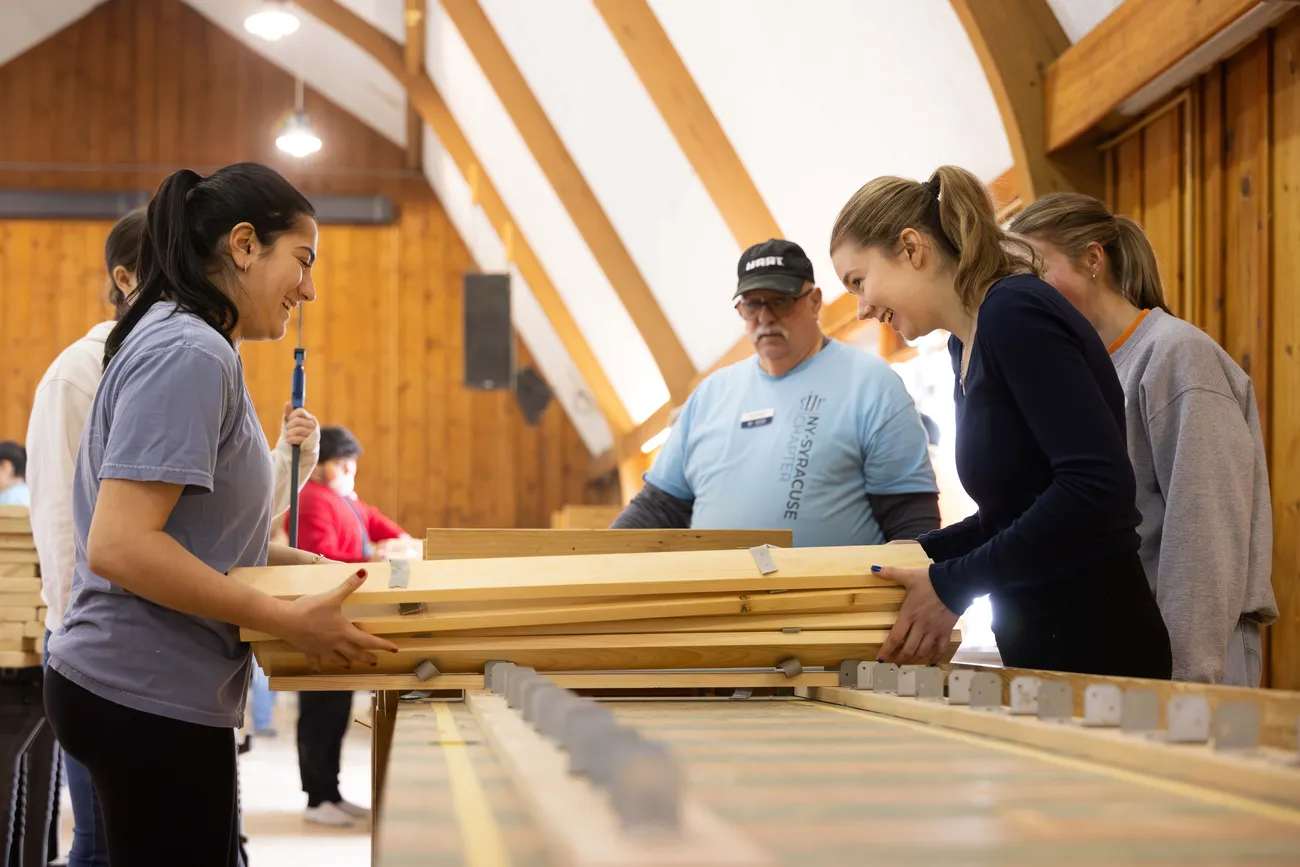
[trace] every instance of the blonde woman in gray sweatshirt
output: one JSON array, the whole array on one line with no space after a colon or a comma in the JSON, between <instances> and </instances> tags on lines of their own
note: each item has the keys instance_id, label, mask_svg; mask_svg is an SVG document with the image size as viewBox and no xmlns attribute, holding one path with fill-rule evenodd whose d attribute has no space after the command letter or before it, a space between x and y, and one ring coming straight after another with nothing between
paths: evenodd
<instances>
[{"instance_id":1,"label":"blonde woman in gray sweatshirt","mask_svg":"<svg viewBox=\"0 0 1300 867\"><path fill-rule=\"evenodd\" d=\"M1250 378L1206 333L1170 313L1165 303L1155 255L1141 228L1129 218L1113 215L1101 201L1079 194L1054 194L1036 200L1015 218L1011 230L1029 239L1045 256L1045 278L1087 317L1108 347L1125 392L1128 449L1137 479L1142 563L1171 636L1174 680L1259 686L1263 658L1259 627L1277 620L1278 612L1271 584L1272 529L1269 481L1257 404Z\"/></svg>"}]
</instances>

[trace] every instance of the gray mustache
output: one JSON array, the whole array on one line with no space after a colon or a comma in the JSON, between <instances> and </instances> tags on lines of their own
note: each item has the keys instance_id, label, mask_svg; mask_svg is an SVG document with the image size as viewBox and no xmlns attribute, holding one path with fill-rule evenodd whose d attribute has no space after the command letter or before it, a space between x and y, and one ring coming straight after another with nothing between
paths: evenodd
<instances>
[{"instance_id":1,"label":"gray mustache","mask_svg":"<svg viewBox=\"0 0 1300 867\"><path fill-rule=\"evenodd\" d=\"M788 335L784 328L768 326L758 329L754 334L753 340L758 340L765 336L778 336L788 339Z\"/></svg>"}]
</instances>

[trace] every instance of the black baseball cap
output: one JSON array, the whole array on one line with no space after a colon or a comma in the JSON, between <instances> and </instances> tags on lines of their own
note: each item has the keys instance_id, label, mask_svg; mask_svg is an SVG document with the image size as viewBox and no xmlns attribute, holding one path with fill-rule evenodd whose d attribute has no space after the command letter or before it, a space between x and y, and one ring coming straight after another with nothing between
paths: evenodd
<instances>
[{"instance_id":1,"label":"black baseball cap","mask_svg":"<svg viewBox=\"0 0 1300 867\"><path fill-rule=\"evenodd\" d=\"M800 246L792 242L781 239L770 239L746 250L740 258L738 265L738 285L733 298L749 291L764 289L795 297L802 294L805 283L815 282L812 264Z\"/></svg>"}]
</instances>

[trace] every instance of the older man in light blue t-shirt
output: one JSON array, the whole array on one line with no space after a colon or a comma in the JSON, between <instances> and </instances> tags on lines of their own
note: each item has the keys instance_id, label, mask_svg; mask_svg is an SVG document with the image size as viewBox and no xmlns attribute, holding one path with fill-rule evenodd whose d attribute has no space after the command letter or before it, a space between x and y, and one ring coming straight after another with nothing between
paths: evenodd
<instances>
[{"instance_id":1,"label":"older man in light blue t-shirt","mask_svg":"<svg viewBox=\"0 0 1300 867\"><path fill-rule=\"evenodd\" d=\"M645 480L645 486L613 524L612 528L792 529L795 546L867 545L912 538L940 526L937 487L922 421L904 385L883 359L826 337L820 329L821 290L816 287L811 263L798 244L776 238L748 249L740 258L735 303L757 355L711 374L690 395Z\"/></svg>"}]
</instances>

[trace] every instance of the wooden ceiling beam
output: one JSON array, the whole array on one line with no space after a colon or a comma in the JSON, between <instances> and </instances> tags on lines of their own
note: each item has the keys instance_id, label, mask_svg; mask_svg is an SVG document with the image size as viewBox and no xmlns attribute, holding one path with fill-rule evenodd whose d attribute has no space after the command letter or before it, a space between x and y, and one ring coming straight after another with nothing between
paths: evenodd
<instances>
[{"instance_id":1,"label":"wooden ceiling beam","mask_svg":"<svg viewBox=\"0 0 1300 867\"><path fill-rule=\"evenodd\" d=\"M994 96L1012 152L1016 174L1016 188L1023 203L1048 193L1073 190L1101 194L1103 160L1094 148L1050 155L1046 140L1045 70L1071 47L1069 41L1047 0L951 0L952 6L968 35ZM1091 71L1096 76L1104 74L1098 67Z\"/></svg>"},{"instance_id":2,"label":"wooden ceiling beam","mask_svg":"<svg viewBox=\"0 0 1300 867\"><path fill-rule=\"evenodd\" d=\"M368 53L405 86L409 99L424 122L428 123L474 192L480 205L524 278L571 358L591 389L596 403L617 438L633 428L632 420L551 280L491 181L452 114L426 72L408 73L403 46L335 0L294 0L299 7L353 42Z\"/></svg>"},{"instance_id":3,"label":"wooden ceiling beam","mask_svg":"<svg viewBox=\"0 0 1300 867\"><path fill-rule=\"evenodd\" d=\"M705 98L646 0L593 0L596 7L728 226L739 247L744 249L768 239L783 237L781 230Z\"/></svg>"},{"instance_id":4,"label":"wooden ceiling beam","mask_svg":"<svg viewBox=\"0 0 1300 867\"><path fill-rule=\"evenodd\" d=\"M426 48L427 16L427 0L405 0L405 33L404 54L406 74L411 76L423 74ZM407 102L407 141L406 150L407 168L416 171L422 171L423 155L423 120L408 97Z\"/></svg>"},{"instance_id":5,"label":"wooden ceiling beam","mask_svg":"<svg viewBox=\"0 0 1300 867\"><path fill-rule=\"evenodd\" d=\"M1184 81L1255 35L1297 4L1292 0L1126 0L1077 43L1069 47L1046 67L1044 98L1045 106L1045 145L1048 151L1056 151L1081 139L1123 105L1182 68ZM1183 81L1169 80L1164 92L1171 92ZM1142 101L1148 105L1161 94L1151 93Z\"/></svg>"},{"instance_id":6,"label":"wooden ceiling beam","mask_svg":"<svg viewBox=\"0 0 1300 867\"><path fill-rule=\"evenodd\" d=\"M617 294L654 359L673 401L682 401L689 393L696 370L687 352L619 235L477 0L442 0L442 6L466 43L509 116Z\"/></svg>"}]
</instances>

